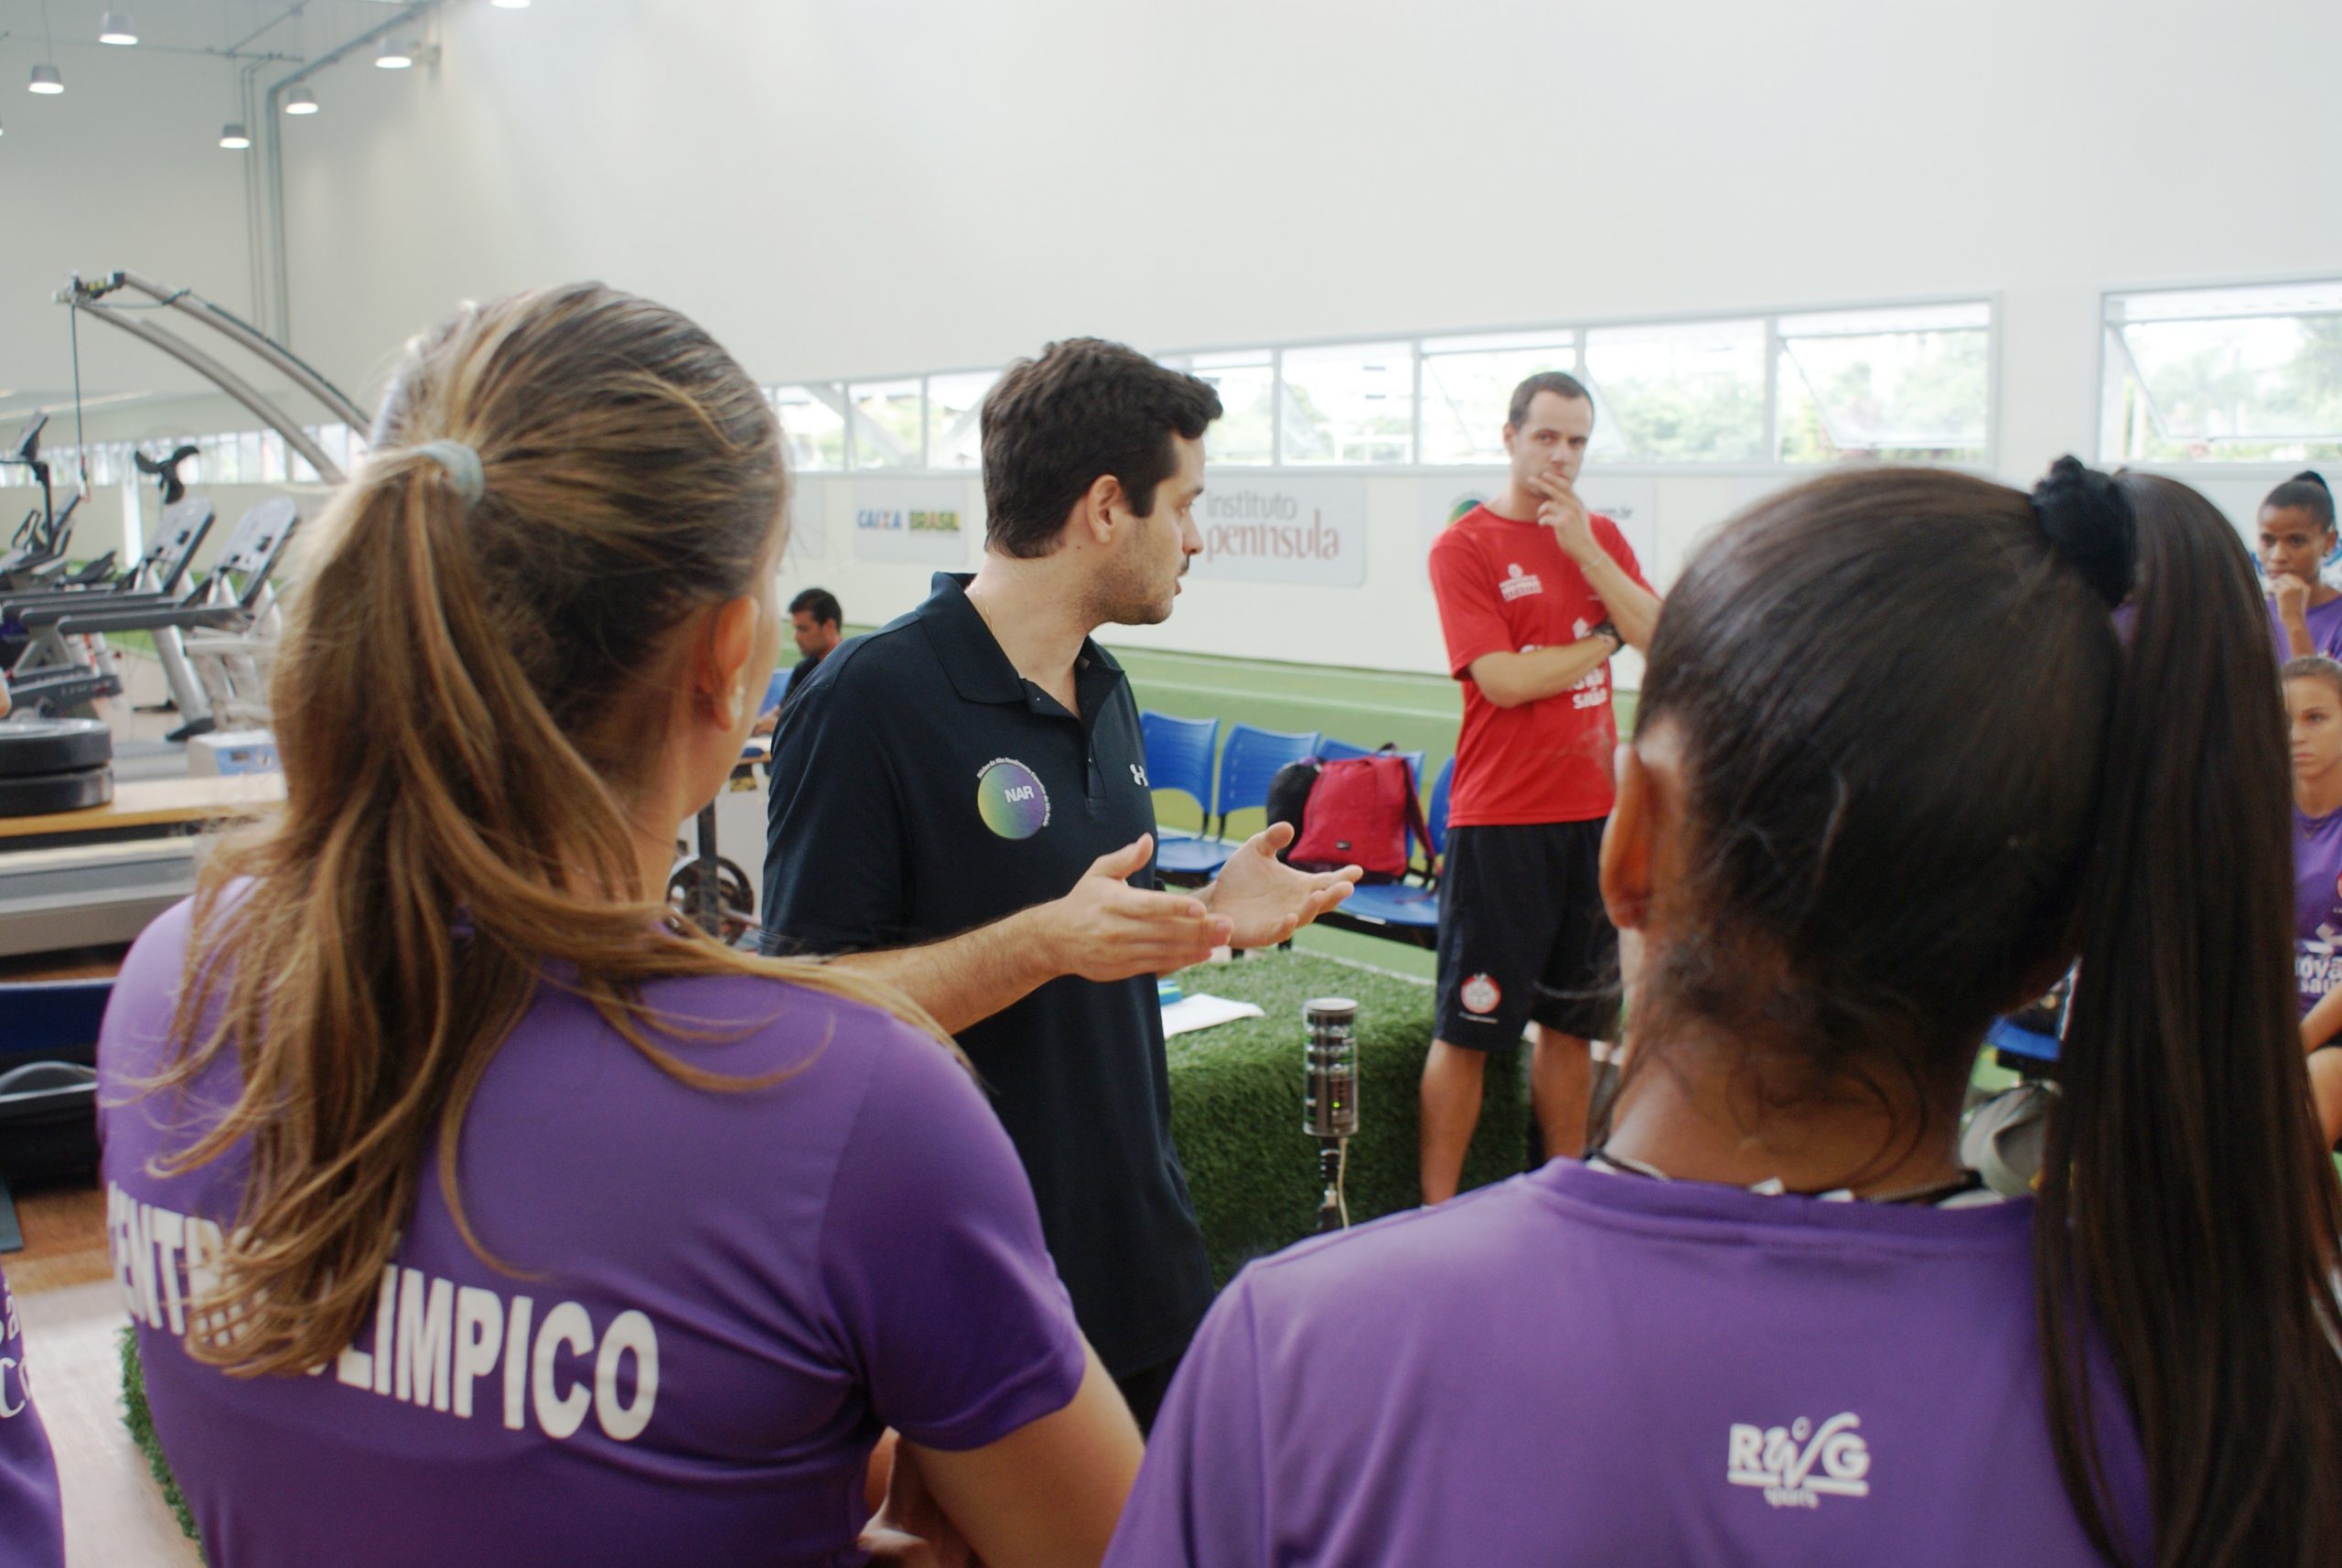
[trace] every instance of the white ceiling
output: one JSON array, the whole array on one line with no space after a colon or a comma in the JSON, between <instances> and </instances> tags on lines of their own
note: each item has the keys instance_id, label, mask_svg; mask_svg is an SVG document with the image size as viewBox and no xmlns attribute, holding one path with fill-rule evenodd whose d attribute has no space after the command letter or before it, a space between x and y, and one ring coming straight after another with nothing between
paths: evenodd
<instances>
[{"instance_id":1,"label":"white ceiling","mask_svg":"<svg viewBox=\"0 0 2342 1568\"><path fill-rule=\"evenodd\" d=\"M156 53L188 50L190 65L198 64L204 51L217 57L234 45L242 59L269 54L311 58L396 14L397 5L372 0L151 0L142 5L134 0L48 0L45 29L42 0L0 0L0 59L21 74L27 61L39 60L54 38L57 62L70 86L74 70L103 70L102 56L124 51L96 41L102 16L108 10L128 11L143 48Z\"/></svg>"}]
</instances>

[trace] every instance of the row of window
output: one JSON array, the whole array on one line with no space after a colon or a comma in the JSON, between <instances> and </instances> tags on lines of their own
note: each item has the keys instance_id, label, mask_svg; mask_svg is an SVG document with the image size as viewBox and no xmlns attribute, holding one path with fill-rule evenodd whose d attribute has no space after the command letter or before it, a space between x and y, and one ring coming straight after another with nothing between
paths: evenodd
<instances>
[{"instance_id":1,"label":"row of window","mask_svg":"<svg viewBox=\"0 0 2342 1568\"><path fill-rule=\"evenodd\" d=\"M1510 390L1532 372L1565 371L1590 387L1600 411L1592 447L1600 461L1671 465L1808 464L1852 456L1975 464L1991 460L1993 311L1988 301L1916 306L1174 354L1163 360L1214 384L1225 411L1207 437L1209 459L1223 466L1463 466L1499 464ZM2342 279L2308 284L2116 294L2105 296L2102 461L2317 461L2342 457ZM870 381L768 387L799 471L974 468L980 463L979 413L996 370ZM242 432L136 444L150 454L193 443L200 455L184 472L190 480L214 484L314 482L316 472L274 432ZM132 473L131 442L92 446L90 481L110 485ZM363 450L362 436L338 424L306 431L345 469ZM0 484L29 482L25 469L0 467ZM73 448L53 454L63 470Z\"/></svg>"},{"instance_id":2,"label":"row of window","mask_svg":"<svg viewBox=\"0 0 2342 1568\"><path fill-rule=\"evenodd\" d=\"M1923 307L1402 339L1164 355L1164 361L1214 384L1224 410L1206 439L1211 461L1234 466L1466 466L1503 462L1501 434L1512 389L1531 373L1564 371L1589 386L1599 408L1593 453L1613 461L1681 464L1813 463L1855 453L1943 461L1984 461L1991 426L1990 305L1981 302ZM799 384L773 390L795 465L804 470L973 467L979 464L978 410L998 371L965 371L879 381Z\"/></svg>"},{"instance_id":3,"label":"row of window","mask_svg":"<svg viewBox=\"0 0 2342 1568\"><path fill-rule=\"evenodd\" d=\"M2342 457L2342 278L2313 283L2108 295L2106 302L2100 446L2108 458L2141 461L2316 461Z\"/></svg>"}]
</instances>

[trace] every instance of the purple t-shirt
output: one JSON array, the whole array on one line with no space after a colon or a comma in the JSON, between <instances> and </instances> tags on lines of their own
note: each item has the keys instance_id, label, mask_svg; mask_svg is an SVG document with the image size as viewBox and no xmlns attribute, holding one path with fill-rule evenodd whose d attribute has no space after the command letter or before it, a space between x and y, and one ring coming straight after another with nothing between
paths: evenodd
<instances>
[{"instance_id":1,"label":"purple t-shirt","mask_svg":"<svg viewBox=\"0 0 2342 1568\"><path fill-rule=\"evenodd\" d=\"M62 1568L65 1562L59 1484L53 1455L27 1381L24 1344L16 1305L4 1276L0 1276L0 1563L14 1568Z\"/></svg>"},{"instance_id":2,"label":"purple t-shirt","mask_svg":"<svg viewBox=\"0 0 2342 1568\"><path fill-rule=\"evenodd\" d=\"M1566 1159L1433 1210L1416 1210L1252 1264L1218 1301L1177 1375L1107 1561L1110 1565L1519 1565L1896 1563L1900 1568L2023 1563L2030 1568L2100 1568L2058 1479L2046 1413L2031 1296L2030 1202L1938 1209L1786 1197L1598 1171ZM2119 1402L2102 1409L2118 1528L2145 1530L2143 1465Z\"/></svg>"},{"instance_id":3,"label":"purple t-shirt","mask_svg":"<svg viewBox=\"0 0 2342 1568\"><path fill-rule=\"evenodd\" d=\"M1047 1251L1022 1166L976 1086L941 1046L876 1011L764 978L697 978L653 984L645 1000L690 1032L746 1030L725 1042L661 1041L691 1063L736 1077L794 1069L783 1082L743 1092L692 1089L663 1073L572 995L548 985L497 1054L466 1116L458 1172L462 1202L484 1245L515 1273L482 1262L457 1233L431 1161L375 1316L337 1361L309 1376L234 1380L188 1357L181 1343L191 1280L239 1210L240 1153L167 1179L149 1168L230 1097L234 1064L223 1060L186 1095L136 1095L134 1080L160 1066L191 921L184 904L152 925L128 956L101 1036L103 1165L115 1270L138 1331L155 1423L216 1568L421 1563L857 1563L865 1461L883 1427L948 1451L983 1446L1069 1402L1085 1370L1085 1350Z\"/></svg>"},{"instance_id":4,"label":"purple t-shirt","mask_svg":"<svg viewBox=\"0 0 2342 1568\"><path fill-rule=\"evenodd\" d=\"M2342 981L2342 810L2320 818L2310 818L2296 808L2294 813L2296 934L2296 966L2299 1008L2304 1016Z\"/></svg>"},{"instance_id":5,"label":"purple t-shirt","mask_svg":"<svg viewBox=\"0 0 2342 1568\"><path fill-rule=\"evenodd\" d=\"M2304 618L2314 653L2332 659L2342 659L2342 596L2305 610ZM2281 666L2294 657L2288 634L2280 617L2273 598L2267 598L2265 604L2278 660Z\"/></svg>"}]
</instances>

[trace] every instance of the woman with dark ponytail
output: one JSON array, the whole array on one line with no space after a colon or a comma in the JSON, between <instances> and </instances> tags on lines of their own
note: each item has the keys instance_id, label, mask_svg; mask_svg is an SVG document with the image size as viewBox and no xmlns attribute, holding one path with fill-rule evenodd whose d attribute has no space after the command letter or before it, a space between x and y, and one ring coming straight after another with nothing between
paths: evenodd
<instances>
[{"instance_id":1,"label":"woman with dark ponytail","mask_svg":"<svg viewBox=\"0 0 2342 1568\"><path fill-rule=\"evenodd\" d=\"M678 826L714 795L736 765L785 625L773 593L787 492L778 425L757 385L693 322L650 302L584 284L474 307L414 344L385 400L365 461L312 537L271 693L288 799L282 814L211 858L196 897L151 926L128 956L101 1039L106 1185L115 1260L135 1322L156 1429L218 1565L856 1563L866 1463L884 1427L900 1432L897 1476L993 1563L1094 1563L1138 1460L1135 1425L1075 1326L1015 1151L951 1046L899 995L843 972L742 954L672 918L663 897Z\"/></svg>"},{"instance_id":2,"label":"woman with dark ponytail","mask_svg":"<svg viewBox=\"0 0 2342 1568\"><path fill-rule=\"evenodd\" d=\"M2100 476L2066 458L2033 496L1941 470L1837 474L1758 503L1693 555L1660 619L1602 859L1630 1002L1623 1079L1588 1157L1254 1263L1221 1296L1173 1388L1110 1563L1720 1563L2310 1568L2342 1561L2342 1325L2335 1291L2342 1195L2312 1123L2292 987L2285 729L2251 564L2232 527L2200 496L2165 478ZM1995 1200L1956 1159L1963 1090L1990 1019L2040 992L2079 958L2038 1199Z\"/></svg>"},{"instance_id":3,"label":"woman with dark ponytail","mask_svg":"<svg viewBox=\"0 0 2342 1568\"><path fill-rule=\"evenodd\" d=\"M2264 498L2258 518L2259 557L2267 585L2269 617L2280 661L2306 656L2342 657L2342 592L2323 582L2320 570L2338 546L2335 501L2326 479L2316 470L2305 470L2276 487Z\"/></svg>"}]
</instances>

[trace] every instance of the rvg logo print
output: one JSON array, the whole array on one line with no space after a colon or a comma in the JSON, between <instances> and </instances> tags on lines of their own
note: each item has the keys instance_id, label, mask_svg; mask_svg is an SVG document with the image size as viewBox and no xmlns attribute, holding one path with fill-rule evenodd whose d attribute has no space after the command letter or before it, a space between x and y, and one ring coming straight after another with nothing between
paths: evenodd
<instances>
[{"instance_id":1,"label":"rvg logo print","mask_svg":"<svg viewBox=\"0 0 2342 1568\"><path fill-rule=\"evenodd\" d=\"M1775 1508L1818 1508L1821 1496L1865 1497L1870 1457L1865 1441L1858 1434L1859 1418L1852 1412L1842 1412L1815 1428L1810 1420L1800 1417L1787 1428L1735 1423L1729 1428L1728 1478L1731 1484L1762 1489L1768 1503Z\"/></svg>"}]
</instances>

